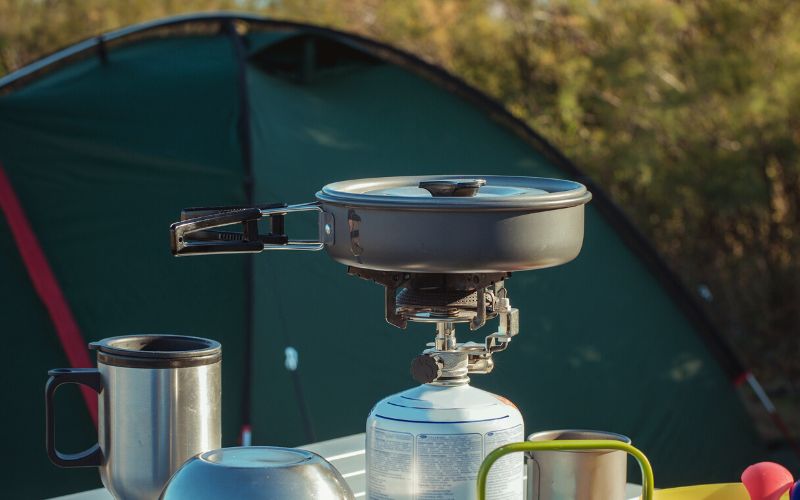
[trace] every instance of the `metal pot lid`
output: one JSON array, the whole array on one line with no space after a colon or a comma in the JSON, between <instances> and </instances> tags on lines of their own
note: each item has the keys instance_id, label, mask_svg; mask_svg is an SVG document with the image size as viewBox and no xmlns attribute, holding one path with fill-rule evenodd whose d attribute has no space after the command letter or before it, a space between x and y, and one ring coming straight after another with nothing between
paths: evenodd
<instances>
[{"instance_id":1,"label":"metal pot lid","mask_svg":"<svg viewBox=\"0 0 800 500\"><path fill-rule=\"evenodd\" d=\"M433 175L372 178L342 181L326 185L316 195L318 200L332 204L364 207L433 210L513 210L524 209L534 211L552 210L582 205L591 200L591 195L582 184L566 180L532 177L485 175Z\"/></svg>"}]
</instances>

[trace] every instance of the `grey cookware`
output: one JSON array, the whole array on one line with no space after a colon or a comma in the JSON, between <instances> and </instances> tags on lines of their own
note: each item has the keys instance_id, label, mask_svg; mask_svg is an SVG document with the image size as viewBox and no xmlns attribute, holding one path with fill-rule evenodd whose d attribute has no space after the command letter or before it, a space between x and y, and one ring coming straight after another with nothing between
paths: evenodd
<instances>
[{"instance_id":1,"label":"grey cookware","mask_svg":"<svg viewBox=\"0 0 800 500\"><path fill-rule=\"evenodd\" d=\"M46 442L48 454L52 462L61 467L99 467L102 483L117 499L156 499L171 476L187 459L199 453L220 447L221 427L221 347L218 342L201 338L172 335L134 335L109 338L89 344L97 353L97 369L50 369L46 389ZM98 443L82 453L64 454L55 448L55 417L53 401L57 387L68 383L84 384L98 392Z\"/></svg>"},{"instance_id":2,"label":"grey cookware","mask_svg":"<svg viewBox=\"0 0 800 500\"><path fill-rule=\"evenodd\" d=\"M340 473L328 462L317 454L300 449L273 447L238 447L219 449L203 453L188 460L170 479L161 496L161 500L215 500L226 499L259 500L352 500L354 495Z\"/></svg>"},{"instance_id":3,"label":"grey cookware","mask_svg":"<svg viewBox=\"0 0 800 500\"><path fill-rule=\"evenodd\" d=\"M550 267L572 260L579 252L583 242L584 206L592 197L583 185L572 181L532 177L455 175L387 177L341 181L326 185L316 193L316 201L298 205L279 204L250 207L217 207L185 209L179 221L170 227L173 255L256 252L275 249L298 250L324 250L335 260L346 265L375 270L426 273L458 273L507 272ZM290 240L285 231L285 215L302 211L318 211L318 241ZM258 219L269 218L272 224L268 233L259 232ZM241 232L219 231L220 227L241 224Z\"/></svg>"}]
</instances>

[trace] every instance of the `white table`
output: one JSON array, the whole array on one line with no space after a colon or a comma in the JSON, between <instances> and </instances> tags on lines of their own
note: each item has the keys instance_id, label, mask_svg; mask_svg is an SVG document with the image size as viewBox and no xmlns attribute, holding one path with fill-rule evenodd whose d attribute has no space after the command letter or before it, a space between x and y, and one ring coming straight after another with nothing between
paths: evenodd
<instances>
[{"instance_id":1,"label":"white table","mask_svg":"<svg viewBox=\"0 0 800 500\"><path fill-rule=\"evenodd\" d=\"M302 446L299 447L314 452L324 457L337 468L353 491L356 498L365 498L365 435L362 433L349 436ZM103 488L58 497L53 500L113 500L112 496ZM641 486L628 483L627 495L631 500L638 499L641 493Z\"/></svg>"}]
</instances>

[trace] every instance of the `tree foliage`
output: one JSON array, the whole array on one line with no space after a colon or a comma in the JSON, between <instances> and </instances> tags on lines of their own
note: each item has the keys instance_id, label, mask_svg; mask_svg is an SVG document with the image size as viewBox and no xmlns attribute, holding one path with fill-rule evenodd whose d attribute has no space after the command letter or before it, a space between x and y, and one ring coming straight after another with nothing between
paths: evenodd
<instances>
[{"instance_id":1,"label":"tree foliage","mask_svg":"<svg viewBox=\"0 0 800 500\"><path fill-rule=\"evenodd\" d=\"M702 283L714 296L707 308L743 356L763 377L800 394L800 311L800 52L800 1L783 0L409 0L400 2L372 0L166 0L131 0L109 3L97 0L0 0L0 75L49 51L108 29L181 12L235 8L353 31L394 44L443 66L494 97L556 145L600 183L655 243L693 291Z\"/></svg>"}]
</instances>

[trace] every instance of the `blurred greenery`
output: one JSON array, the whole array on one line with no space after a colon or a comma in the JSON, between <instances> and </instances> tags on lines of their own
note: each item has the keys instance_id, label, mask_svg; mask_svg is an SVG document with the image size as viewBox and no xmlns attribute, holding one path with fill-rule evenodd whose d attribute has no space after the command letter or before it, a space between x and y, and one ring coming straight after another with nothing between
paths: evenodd
<instances>
[{"instance_id":1,"label":"blurred greenery","mask_svg":"<svg viewBox=\"0 0 800 500\"><path fill-rule=\"evenodd\" d=\"M800 422L797 400L800 395L800 258L800 3L795 0L413 0L401 1L359 0L119 0L0 0L0 75L70 43L120 26L180 13L230 9L319 24L358 33L396 45L445 68L502 102L515 114L556 145L601 185L653 241L692 292L703 298L709 312L741 356L765 383L769 391L793 409L795 422Z\"/></svg>"}]
</instances>

